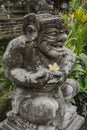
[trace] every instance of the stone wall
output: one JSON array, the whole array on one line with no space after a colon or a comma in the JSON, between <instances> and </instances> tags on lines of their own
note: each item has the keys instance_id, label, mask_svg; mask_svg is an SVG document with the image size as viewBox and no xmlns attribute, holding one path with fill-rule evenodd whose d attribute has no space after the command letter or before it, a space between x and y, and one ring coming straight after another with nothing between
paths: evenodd
<instances>
[{"instance_id":1,"label":"stone wall","mask_svg":"<svg viewBox=\"0 0 87 130\"><path fill-rule=\"evenodd\" d=\"M8 41L22 34L22 23L23 25L22 20L23 22L22 18L18 19L8 19L0 20L0 44L4 42Z\"/></svg>"}]
</instances>

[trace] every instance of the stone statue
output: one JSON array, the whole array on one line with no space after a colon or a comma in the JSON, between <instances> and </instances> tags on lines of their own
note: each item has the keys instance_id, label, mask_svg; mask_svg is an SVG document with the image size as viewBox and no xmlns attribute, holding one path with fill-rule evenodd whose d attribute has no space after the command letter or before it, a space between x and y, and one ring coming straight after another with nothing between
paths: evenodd
<instances>
[{"instance_id":1,"label":"stone statue","mask_svg":"<svg viewBox=\"0 0 87 130\"><path fill-rule=\"evenodd\" d=\"M65 33L63 25L63 21L58 15L54 15L49 13L45 13L37 14L31 13L24 17L24 21L23 28L24 35L18 37L12 40L9 44L4 55L3 59L3 63L6 75L9 80L14 83L14 94L12 104L12 111L7 114L7 119L0 125L2 129L0 130L78 130L84 122L84 118L78 115L77 116L76 107L70 103L71 99L79 92L79 87L78 83L74 80L68 78L72 71L76 61L76 55L70 50L63 45L67 39L67 35Z\"/></svg>"}]
</instances>

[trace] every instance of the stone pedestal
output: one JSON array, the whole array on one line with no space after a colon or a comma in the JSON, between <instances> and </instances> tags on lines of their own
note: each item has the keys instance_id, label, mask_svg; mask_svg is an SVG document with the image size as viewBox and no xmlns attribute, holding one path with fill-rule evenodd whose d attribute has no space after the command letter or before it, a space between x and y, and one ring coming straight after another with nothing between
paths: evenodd
<instances>
[{"instance_id":1,"label":"stone pedestal","mask_svg":"<svg viewBox=\"0 0 87 130\"><path fill-rule=\"evenodd\" d=\"M82 116L76 115L75 117L66 128L62 128L60 129L56 128L53 126L48 126L50 125L45 126L41 125L43 126L39 125L37 126L31 123L27 122L27 121L22 119L18 116L14 116L14 115L8 119L4 120L0 125L0 130L79 130L83 124L84 122L84 118Z\"/></svg>"}]
</instances>

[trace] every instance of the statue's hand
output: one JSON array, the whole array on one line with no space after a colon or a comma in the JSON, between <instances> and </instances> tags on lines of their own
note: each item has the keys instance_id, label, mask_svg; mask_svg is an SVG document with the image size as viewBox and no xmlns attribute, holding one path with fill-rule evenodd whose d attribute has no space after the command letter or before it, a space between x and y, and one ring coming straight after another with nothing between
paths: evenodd
<instances>
[{"instance_id":1,"label":"statue's hand","mask_svg":"<svg viewBox=\"0 0 87 130\"><path fill-rule=\"evenodd\" d=\"M48 80L48 84L56 83L60 83L64 82L66 77L65 76L64 72L60 71L53 71L55 72L50 72L51 74L50 78L51 77L49 81Z\"/></svg>"},{"instance_id":2,"label":"statue's hand","mask_svg":"<svg viewBox=\"0 0 87 130\"><path fill-rule=\"evenodd\" d=\"M38 69L38 71L36 73L30 74L29 82L29 86L33 88L39 88L39 89L44 87L45 85L45 83L46 85L49 77L49 73L48 72L49 70L42 68Z\"/></svg>"},{"instance_id":3,"label":"statue's hand","mask_svg":"<svg viewBox=\"0 0 87 130\"><path fill-rule=\"evenodd\" d=\"M34 74L30 74L30 81L33 83L37 83L38 81L38 79L43 78L45 75L45 71L43 70L39 70L38 72Z\"/></svg>"}]
</instances>

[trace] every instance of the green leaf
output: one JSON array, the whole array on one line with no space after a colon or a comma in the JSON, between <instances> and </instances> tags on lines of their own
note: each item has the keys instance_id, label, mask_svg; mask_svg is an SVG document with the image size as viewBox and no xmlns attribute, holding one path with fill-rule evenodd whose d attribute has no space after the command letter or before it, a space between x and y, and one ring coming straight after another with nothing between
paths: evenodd
<instances>
[{"instance_id":1,"label":"green leaf","mask_svg":"<svg viewBox=\"0 0 87 130\"><path fill-rule=\"evenodd\" d=\"M81 65L80 64L76 64L73 71L79 71L85 73L85 72Z\"/></svg>"},{"instance_id":2,"label":"green leaf","mask_svg":"<svg viewBox=\"0 0 87 130\"><path fill-rule=\"evenodd\" d=\"M79 56L81 57L81 59L87 68L87 55L83 53L82 52Z\"/></svg>"},{"instance_id":3,"label":"green leaf","mask_svg":"<svg viewBox=\"0 0 87 130\"><path fill-rule=\"evenodd\" d=\"M74 98L70 101L74 104L76 104L76 102Z\"/></svg>"},{"instance_id":4,"label":"green leaf","mask_svg":"<svg viewBox=\"0 0 87 130\"><path fill-rule=\"evenodd\" d=\"M66 41L66 45L72 43L74 41L78 42L76 38L70 38L70 39Z\"/></svg>"}]
</instances>

